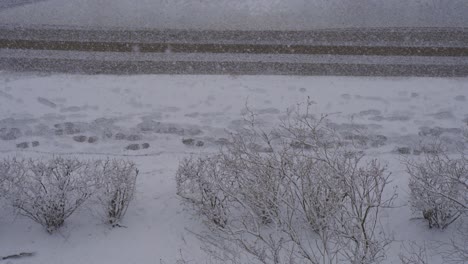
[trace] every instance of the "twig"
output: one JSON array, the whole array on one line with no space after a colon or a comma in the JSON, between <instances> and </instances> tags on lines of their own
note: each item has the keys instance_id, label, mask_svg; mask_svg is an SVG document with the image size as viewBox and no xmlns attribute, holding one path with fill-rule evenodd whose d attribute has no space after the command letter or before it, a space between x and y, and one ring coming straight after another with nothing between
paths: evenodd
<instances>
[{"instance_id":1,"label":"twig","mask_svg":"<svg viewBox=\"0 0 468 264\"><path fill-rule=\"evenodd\" d=\"M21 252L23 253L15 254L3 257L0 257L0 260L15 259L17 259L27 257L31 257L35 255L35 252Z\"/></svg>"}]
</instances>

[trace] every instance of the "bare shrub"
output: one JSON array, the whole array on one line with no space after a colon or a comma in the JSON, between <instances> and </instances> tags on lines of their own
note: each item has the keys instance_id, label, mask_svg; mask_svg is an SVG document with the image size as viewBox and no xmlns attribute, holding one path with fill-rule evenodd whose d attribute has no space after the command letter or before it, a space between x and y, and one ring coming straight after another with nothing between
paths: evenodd
<instances>
[{"instance_id":1,"label":"bare shrub","mask_svg":"<svg viewBox=\"0 0 468 264\"><path fill-rule=\"evenodd\" d=\"M468 161L463 157L451 157L439 146L433 146L434 151L427 152L421 160L417 161L406 160L406 169L410 176L409 189L410 187L410 203L413 211L421 214L428 222L430 228L434 227L444 229L452 223L462 215L468 211Z\"/></svg>"},{"instance_id":2,"label":"bare shrub","mask_svg":"<svg viewBox=\"0 0 468 264\"><path fill-rule=\"evenodd\" d=\"M209 231L195 234L203 243L207 252L219 260L237 263L336 263L341 261L358 264L380 262L384 257L388 241L379 225L379 214L382 208L390 205L395 193L385 193L389 175L379 161L366 158L364 154L344 142L327 123L326 116L316 120L306 109L305 113L294 112L276 129L266 132L256 124L253 113L249 120L250 126L243 131L232 135L228 145L217 154L208 157L187 159L181 162L176 177L178 193L190 207L209 221L205 221Z\"/></svg>"},{"instance_id":3,"label":"bare shrub","mask_svg":"<svg viewBox=\"0 0 468 264\"><path fill-rule=\"evenodd\" d=\"M202 215L217 226L224 227L227 222L227 198L216 186L219 184L227 183L226 178L221 176L217 161L220 157L214 156L213 157L194 159L195 158L185 158L180 164L176 174L177 190L177 194L197 208L198 213Z\"/></svg>"},{"instance_id":4,"label":"bare shrub","mask_svg":"<svg viewBox=\"0 0 468 264\"><path fill-rule=\"evenodd\" d=\"M136 180L139 172L135 165L132 161L113 159L107 159L103 161L97 161L98 172L97 179L98 192L97 199L102 207L104 208L106 221L113 226L117 225L124 216L135 194Z\"/></svg>"},{"instance_id":5,"label":"bare shrub","mask_svg":"<svg viewBox=\"0 0 468 264\"><path fill-rule=\"evenodd\" d=\"M427 252L427 248L424 244L424 246L419 245L415 242L412 242L412 241L402 245L401 252L399 255L400 261L403 264L429 264L429 259Z\"/></svg>"},{"instance_id":6,"label":"bare shrub","mask_svg":"<svg viewBox=\"0 0 468 264\"><path fill-rule=\"evenodd\" d=\"M7 177L8 193L7 197L13 206L19 213L31 219L45 227L47 232L51 233L61 227L66 219L74 213L91 195L93 191L92 186L92 180L94 169L89 163L72 158L55 157L49 160L33 159L7 159L2 162L2 167L7 167Z\"/></svg>"},{"instance_id":7,"label":"bare shrub","mask_svg":"<svg viewBox=\"0 0 468 264\"><path fill-rule=\"evenodd\" d=\"M8 191L7 192L7 187L5 183L5 182L10 171L10 167L9 164L2 162L0 162L0 199L4 197Z\"/></svg>"},{"instance_id":8,"label":"bare shrub","mask_svg":"<svg viewBox=\"0 0 468 264\"><path fill-rule=\"evenodd\" d=\"M460 264L464 264L468 263L468 222L462 222L456 228L449 242L439 243L438 252L442 257L445 263Z\"/></svg>"},{"instance_id":9,"label":"bare shrub","mask_svg":"<svg viewBox=\"0 0 468 264\"><path fill-rule=\"evenodd\" d=\"M399 256L402 264L427 264L431 263L456 264L464 264L468 263L468 224L464 222L461 222L454 228L449 241L434 241L424 242L424 244L418 244L414 242L410 242L403 244L401 252ZM427 252L433 252L430 254Z\"/></svg>"},{"instance_id":10,"label":"bare shrub","mask_svg":"<svg viewBox=\"0 0 468 264\"><path fill-rule=\"evenodd\" d=\"M444 229L459 219L457 226L453 229L453 233L449 241L434 241L431 249L442 257L443 263L464 263L468 262L468 225L465 223L468 216L468 161L463 152L449 154L447 150L436 139L434 143L421 147L426 150L422 158L416 160L406 159L404 163L410 176L410 203L413 211L422 215L425 220L427 220L430 228L434 227ZM420 261L415 263L428 263ZM418 255L413 253L413 257Z\"/></svg>"}]
</instances>

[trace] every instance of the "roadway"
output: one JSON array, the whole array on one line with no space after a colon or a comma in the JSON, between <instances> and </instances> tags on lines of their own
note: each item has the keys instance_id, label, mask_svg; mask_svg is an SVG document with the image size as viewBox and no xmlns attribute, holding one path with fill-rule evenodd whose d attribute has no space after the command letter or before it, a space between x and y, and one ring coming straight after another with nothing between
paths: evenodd
<instances>
[{"instance_id":1,"label":"roadway","mask_svg":"<svg viewBox=\"0 0 468 264\"><path fill-rule=\"evenodd\" d=\"M468 30L464 28L402 28L368 29L339 29L300 31L256 31L136 30L114 29L104 30L56 27L19 28L11 26L1 26L0 31L0 70L61 72L95 74L101 73L112 74L245 74L329 75L388 76L422 76L455 77L468 76Z\"/></svg>"}]
</instances>

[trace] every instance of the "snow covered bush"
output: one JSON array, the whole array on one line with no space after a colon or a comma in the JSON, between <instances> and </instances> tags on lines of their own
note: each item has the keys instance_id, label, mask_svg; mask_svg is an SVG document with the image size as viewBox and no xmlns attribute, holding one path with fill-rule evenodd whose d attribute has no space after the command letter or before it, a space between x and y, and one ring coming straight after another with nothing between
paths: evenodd
<instances>
[{"instance_id":1,"label":"snow covered bush","mask_svg":"<svg viewBox=\"0 0 468 264\"><path fill-rule=\"evenodd\" d=\"M214 156L212 157L195 159L193 158L187 158L182 160L176 174L177 194L196 208L199 214L200 214L216 225L222 227L227 223L227 197L216 187L218 183L226 182L226 177L221 177L217 161L219 157Z\"/></svg>"},{"instance_id":2,"label":"snow covered bush","mask_svg":"<svg viewBox=\"0 0 468 264\"><path fill-rule=\"evenodd\" d=\"M5 159L0 167L8 168L6 171L7 181L6 185L8 190L7 199L11 202L12 206L18 210L19 214L23 215L31 219L45 227L48 233L52 233L63 225L65 220L75 212L93 193L93 180L95 168L88 162L84 162L74 158L55 157L49 160L35 159Z\"/></svg>"},{"instance_id":3,"label":"snow covered bush","mask_svg":"<svg viewBox=\"0 0 468 264\"><path fill-rule=\"evenodd\" d=\"M439 148L435 151L431 151L425 154L422 160L418 161L407 161L406 165L410 178L409 186L410 190L410 203L413 210L421 214L428 222L430 228L446 228L463 214L468 212L468 161L463 157L451 157Z\"/></svg>"},{"instance_id":4,"label":"snow covered bush","mask_svg":"<svg viewBox=\"0 0 468 264\"><path fill-rule=\"evenodd\" d=\"M4 181L2 189L7 199L20 214L30 218L45 227L50 234L62 226L67 218L73 214L82 204L92 196L95 196L100 205L104 208L106 221L112 225L116 225L125 214L135 192L135 186L138 170L133 162L119 159L93 160L83 161L73 158L55 157L48 160L44 159L21 159L13 158L3 160L0 164L0 176Z\"/></svg>"},{"instance_id":5,"label":"snow covered bush","mask_svg":"<svg viewBox=\"0 0 468 264\"><path fill-rule=\"evenodd\" d=\"M466 221L460 221L454 229L455 229L451 236L450 241L443 243L439 243L437 249L436 247L436 251L440 254L445 263L464 264L468 263L468 223L467 219L463 219Z\"/></svg>"},{"instance_id":6,"label":"snow covered bush","mask_svg":"<svg viewBox=\"0 0 468 264\"><path fill-rule=\"evenodd\" d=\"M452 231L449 242L435 241L427 245L421 246L413 243L406 249L407 253L400 256L402 263L407 264L421 264L430 263L426 250L435 252L442 257L443 263L468 263L468 161L463 152L450 154L446 150L436 139L435 143L429 144L422 147L425 151L421 158L417 159L405 159L404 163L410 176L409 189L410 187L410 204L414 212L420 214L428 223L430 228L439 228L444 229L459 219Z\"/></svg>"},{"instance_id":7,"label":"snow covered bush","mask_svg":"<svg viewBox=\"0 0 468 264\"><path fill-rule=\"evenodd\" d=\"M8 164L1 162L0 163L0 199L4 197L7 191L6 192L6 187L4 183L8 174L9 170L9 168Z\"/></svg>"},{"instance_id":8,"label":"snow covered bush","mask_svg":"<svg viewBox=\"0 0 468 264\"><path fill-rule=\"evenodd\" d=\"M400 262L403 264L430 264L427 252L427 247L424 245L420 245L413 241L411 241L406 243L402 244L402 247L400 251L401 251L399 255Z\"/></svg>"},{"instance_id":9,"label":"snow covered bush","mask_svg":"<svg viewBox=\"0 0 468 264\"><path fill-rule=\"evenodd\" d=\"M408 242L403 244L401 252L399 256L402 264L420 264L439 263L464 264L468 263L468 223L466 222L460 221L450 235L450 241L425 241L424 243L418 244L415 242ZM438 261L434 260L434 256L440 256L442 260ZM430 254L427 252L436 252Z\"/></svg>"},{"instance_id":10,"label":"snow covered bush","mask_svg":"<svg viewBox=\"0 0 468 264\"><path fill-rule=\"evenodd\" d=\"M102 161L97 161L98 173L97 178L96 176L98 189L97 199L104 209L106 221L113 226L117 224L123 217L126 213L127 209L135 194L136 180L139 172L135 165L132 161L115 159L107 159Z\"/></svg>"},{"instance_id":11,"label":"snow covered bush","mask_svg":"<svg viewBox=\"0 0 468 264\"><path fill-rule=\"evenodd\" d=\"M394 193L385 191L388 184L389 172L376 160L367 158L363 153L344 142L339 135L329 126L325 117L317 119L307 113L293 113L277 128L266 133L254 120L254 115L248 120L251 125L240 132L232 135L227 145L216 154L207 157L186 159L181 162L176 177L177 191L187 205L204 218L208 231L195 234L203 243L207 252L221 261L230 261L234 263L325 263L377 263L385 257L385 249L389 242L379 225L379 214L383 207L389 206L394 197Z\"/></svg>"}]
</instances>

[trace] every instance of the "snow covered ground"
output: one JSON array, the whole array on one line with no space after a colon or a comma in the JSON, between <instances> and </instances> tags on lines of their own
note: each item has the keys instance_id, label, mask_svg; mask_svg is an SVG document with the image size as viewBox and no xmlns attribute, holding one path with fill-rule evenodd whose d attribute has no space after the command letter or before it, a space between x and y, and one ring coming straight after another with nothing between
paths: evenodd
<instances>
[{"instance_id":1,"label":"snow covered ground","mask_svg":"<svg viewBox=\"0 0 468 264\"><path fill-rule=\"evenodd\" d=\"M196 29L211 29L226 30L230 29L251 30L307 30L321 28L389 27L468 27L468 6L465 0L428 0L416 1L394 0L381 1L365 0L291 0L287 1L273 0L242 0L238 1L222 0L205 0L201 1L187 0L137 0L133 1L123 0L39 0L4 0L0 4L0 24L20 24L26 26L48 25L63 26L100 27Z\"/></svg>"},{"instance_id":2,"label":"snow covered ground","mask_svg":"<svg viewBox=\"0 0 468 264\"><path fill-rule=\"evenodd\" d=\"M2 72L0 76L0 157L13 156L47 156L59 153L81 157L119 156L135 160L141 171L137 184L137 196L122 223L128 227L111 229L103 224L89 208L89 204L70 218L58 234L48 235L40 226L25 218L13 215L7 206L0 207L0 256L21 252L37 252L34 257L11 261L11 263L116 263L173 263L182 254L186 260L204 261L203 252L188 230L200 230L200 222L183 209L176 195L174 176L179 161L187 155L214 152L221 146L229 131L235 131L243 125L242 115L247 105L259 115L259 120L267 126L276 124L287 109L310 98L314 103L311 109L317 113L331 113L331 119L338 131L343 133L358 130L370 139L364 147L368 153L388 163L394 185L398 187L397 208L385 211L382 220L388 232L394 235L395 242L392 246L387 263L396 263L400 241L417 240L447 239L451 231L429 230L424 222L410 221L411 213L407 203L407 177L398 161L398 148L408 147L410 152L417 150L420 137L441 134L447 146L453 149L464 146L463 134L468 120L468 79L413 78L309 77L263 76L206 76L160 75L116 76L52 75ZM181 140L190 138L203 142L203 146L185 146ZM81 137L97 139L83 142ZM149 148L145 148L144 143L149 143Z\"/></svg>"}]
</instances>

